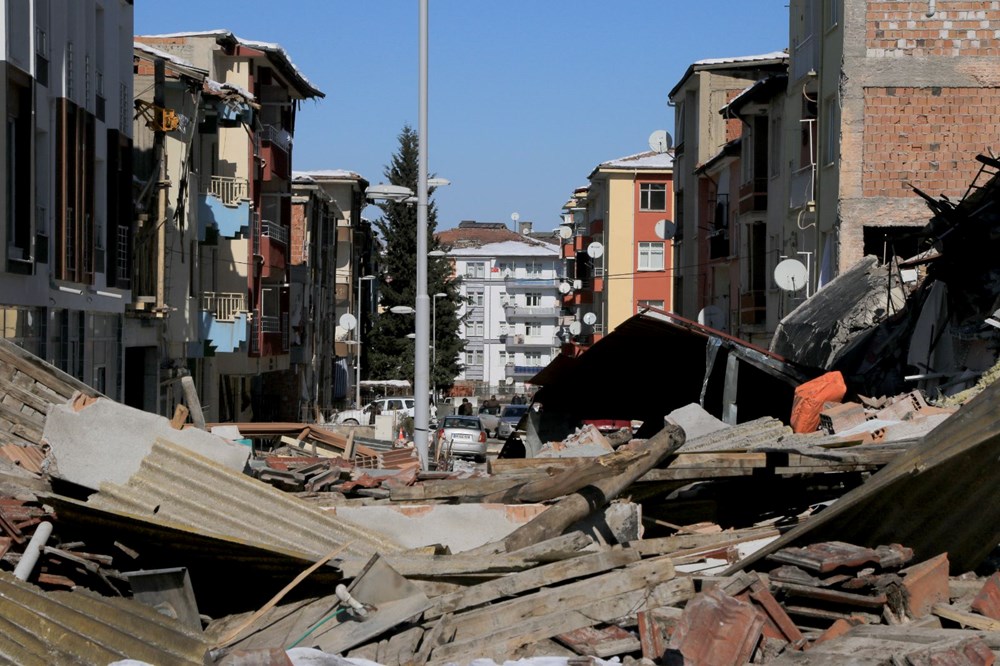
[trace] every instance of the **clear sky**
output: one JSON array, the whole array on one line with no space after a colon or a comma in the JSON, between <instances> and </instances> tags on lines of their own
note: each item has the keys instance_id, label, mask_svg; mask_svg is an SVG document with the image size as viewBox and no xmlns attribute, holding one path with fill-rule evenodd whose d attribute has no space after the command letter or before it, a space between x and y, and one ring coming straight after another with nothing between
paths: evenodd
<instances>
[{"instance_id":1,"label":"clear sky","mask_svg":"<svg viewBox=\"0 0 1000 666\"><path fill-rule=\"evenodd\" d=\"M453 183L435 192L439 229L454 227L462 220L507 222L515 210L538 230L556 227L563 203L600 162L648 150L647 138L655 129L673 130L673 109L667 106L667 94L694 60L765 53L788 47L788 7L783 0L429 0L429 170ZM418 0L173 0L169 2L135 1L135 34L228 29L241 38L280 43L303 73L327 97L304 103L297 118L293 169L350 169L374 183L384 182L383 171L396 147L400 128L418 123Z\"/></svg>"}]
</instances>

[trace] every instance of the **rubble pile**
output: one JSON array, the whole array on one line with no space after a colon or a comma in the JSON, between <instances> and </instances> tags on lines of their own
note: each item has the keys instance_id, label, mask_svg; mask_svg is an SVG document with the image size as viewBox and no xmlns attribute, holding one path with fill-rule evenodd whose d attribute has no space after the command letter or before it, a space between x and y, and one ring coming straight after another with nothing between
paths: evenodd
<instances>
[{"instance_id":1,"label":"rubble pile","mask_svg":"<svg viewBox=\"0 0 1000 666\"><path fill-rule=\"evenodd\" d=\"M414 448L365 439L354 429L303 423L187 424L187 407L168 420L117 403L0 338L0 660L13 663L113 663L124 658L152 664L462 664L544 657L561 663L746 664L992 664L1000 653L1000 505L994 489L1000 478L1000 384L995 382L1000 279L969 286L966 250L1000 276L983 244L997 222L999 187L993 179L956 204L929 199L936 217L923 233L936 252L885 266L869 260L821 290L785 319L776 342L787 358L671 315L638 314L577 359L550 371L525 418L495 459L476 465L453 462L424 470ZM658 367L666 338L673 348L671 380L647 395L586 389L585 375L620 377L622 367ZM635 424L602 434L598 422Z\"/></svg>"}]
</instances>

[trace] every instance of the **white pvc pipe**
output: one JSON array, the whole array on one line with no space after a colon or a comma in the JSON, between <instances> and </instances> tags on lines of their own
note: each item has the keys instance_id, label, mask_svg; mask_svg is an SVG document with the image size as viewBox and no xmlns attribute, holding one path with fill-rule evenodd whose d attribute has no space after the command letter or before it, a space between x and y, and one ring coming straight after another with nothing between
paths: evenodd
<instances>
[{"instance_id":1,"label":"white pvc pipe","mask_svg":"<svg viewBox=\"0 0 1000 666\"><path fill-rule=\"evenodd\" d=\"M32 536L24 553L15 568L13 575L18 579L24 581L30 576L52 532L53 527L51 522L46 521L39 524Z\"/></svg>"}]
</instances>

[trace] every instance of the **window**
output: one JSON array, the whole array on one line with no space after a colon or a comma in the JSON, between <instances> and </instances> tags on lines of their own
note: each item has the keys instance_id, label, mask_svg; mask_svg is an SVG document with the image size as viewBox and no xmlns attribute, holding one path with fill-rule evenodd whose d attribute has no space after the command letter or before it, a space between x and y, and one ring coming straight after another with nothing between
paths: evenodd
<instances>
[{"instance_id":1,"label":"window","mask_svg":"<svg viewBox=\"0 0 1000 666\"><path fill-rule=\"evenodd\" d=\"M496 267L496 272L500 273L502 278L513 277L514 271L513 265L507 262L497 262Z\"/></svg>"},{"instance_id":2,"label":"window","mask_svg":"<svg viewBox=\"0 0 1000 666\"><path fill-rule=\"evenodd\" d=\"M542 297L541 293L530 292L525 294L526 307L537 307L541 305Z\"/></svg>"},{"instance_id":3,"label":"window","mask_svg":"<svg viewBox=\"0 0 1000 666\"><path fill-rule=\"evenodd\" d=\"M541 263L537 262L533 262L529 261L525 265L527 277L533 277L537 278L542 276L543 272L543 267Z\"/></svg>"},{"instance_id":4,"label":"window","mask_svg":"<svg viewBox=\"0 0 1000 666\"><path fill-rule=\"evenodd\" d=\"M525 322L525 338L531 338L539 335L541 331L541 327L539 323L531 322Z\"/></svg>"},{"instance_id":5,"label":"window","mask_svg":"<svg viewBox=\"0 0 1000 666\"><path fill-rule=\"evenodd\" d=\"M484 292L480 290L470 290L468 293L469 305L472 307L482 307L484 304Z\"/></svg>"},{"instance_id":6,"label":"window","mask_svg":"<svg viewBox=\"0 0 1000 666\"><path fill-rule=\"evenodd\" d=\"M482 366L484 361L483 352L482 350L471 350L466 352L466 366Z\"/></svg>"},{"instance_id":7,"label":"window","mask_svg":"<svg viewBox=\"0 0 1000 666\"><path fill-rule=\"evenodd\" d=\"M650 307L659 309L663 311L664 305L664 300L638 300L638 309L642 309Z\"/></svg>"},{"instance_id":8,"label":"window","mask_svg":"<svg viewBox=\"0 0 1000 666\"><path fill-rule=\"evenodd\" d=\"M639 261L638 270L643 271L664 270L664 242L639 242Z\"/></svg>"},{"instance_id":9,"label":"window","mask_svg":"<svg viewBox=\"0 0 1000 666\"><path fill-rule=\"evenodd\" d=\"M824 164L833 164L836 160L838 156L839 120L839 115L837 105L837 97L831 96L824 101L824 113L821 121L824 125L825 129L824 144Z\"/></svg>"},{"instance_id":10,"label":"window","mask_svg":"<svg viewBox=\"0 0 1000 666\"><path fill-rule=\"evenodd\" d=\"M666 185L662 183L642 183L640 186L640 210L647 211L666 211Z\"/></svg>"},{"instance_id":11,"label":"window","mask_svg":"<svg viewBox=\"0 0 1000 666\"><path fill-rule=\"evenodd\" d=\"M466 322L465 327L466 337L482 337L484 334L484 325L482 321L476 322Z\"/></svg>"},{"instance_id":12,"label":"window","mask_svg":"<svg viewBox=\"0 0 1000 666\"><path fill-rule=\"evenodd\" d=\"M470 262L466 264L466 277L478 279L484 278L485 272L485 264L482 262Z\"/></svg>"},{"instance_id":13,"label":"window","mask_svg":"<svg viewBox=\"0 0 1000 666\"><path fill-rule=\"evenodd\" d=\"M525 353L525 365L528 367L542 367L542 353L531 352L533 353Z\"/></svg>"}]
</instances>

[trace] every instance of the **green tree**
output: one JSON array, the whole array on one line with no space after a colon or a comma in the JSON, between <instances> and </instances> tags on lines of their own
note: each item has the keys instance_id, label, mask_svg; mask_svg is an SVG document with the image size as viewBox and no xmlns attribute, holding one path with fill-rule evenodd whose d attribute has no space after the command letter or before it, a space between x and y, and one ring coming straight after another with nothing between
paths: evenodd
<instances>
[{"instance_id":1,"label":"green tree","mask_svg":"<svg viewBox=\"0 0 1000 666\"><path fill-rule=\"evenodd\" d=\"M389 308L400 306L414 307L416 300L416 246L417 208L411 204L389 202L379 205L383 214L374 223L381 240L380 264L378 273L380 314L376 319L367 340L368 375L373 379L412 379L414 374L414 340L405 336L414 332L415 314L402 315L389 312ZM447 258L430 256L428 260L428 292L431 308L436 307L436 318L433 311L429 313L431 321L436 323L436 367L431 370L431 387L450 388L461 369L459 358L465 342L458 336L460 297L458 285ZM407 124L398 136L399 148L382 173L389 183L417 190L418 172L418 133ZM428 200L428 251L446 250L436 238L437 212L434 201ZM447 297L433 298L435 293L446 293Z\"/></svg>"}]
</instances>

